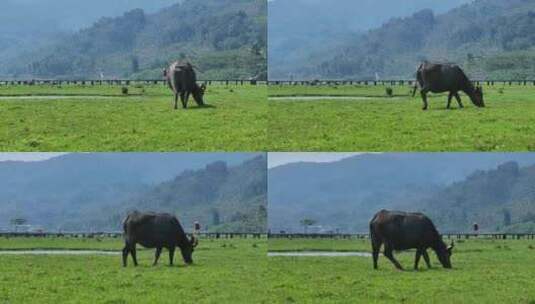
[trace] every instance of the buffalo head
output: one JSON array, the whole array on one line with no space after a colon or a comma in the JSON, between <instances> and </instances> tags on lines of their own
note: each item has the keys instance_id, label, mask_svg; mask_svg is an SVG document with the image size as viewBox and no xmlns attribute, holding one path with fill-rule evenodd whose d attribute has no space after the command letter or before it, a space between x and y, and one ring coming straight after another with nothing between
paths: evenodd
<instances>
[{"instance_id":1,"label":"buffalo head","mask_svg":"<svg viewBox=\"0 0 535 304\"><path fill-rule=\"evenodd\" d=\"M483 95L483 91L482 87L478 86L474 89L474 95L473 93L472 99L473 103L478 107L485 107L485 105Z\"/></svg>"},{"instance_id":2,"label":"buffalo head","mask_svg":"<svg viewBox=\"0 0 535 304\"><path fill-rule=\"evenodd\" d=\"M197 86L195 90L192 93L194 98L198 105L204 105L204 95L207 87L206 84L202 84L201 86Z\"/></svg>"},{"instance_id":3,"label":"buffalo head","mask_svg":"<svg viewBox=\"0 0 535 304\"><path fill-rule=\"evenodd\" d=\"M450 259L452 254L452 251L455 245L453 241L452 242L449 246L447 246L441 241L436 251L437 256L440 262L444 268L452 268L451 261Z\"/></svg>"},{"instance_id":4,"label":"buffalo head","mask_svg":"<svg viewBox=\"0 0 535 304\"><path fill-rule=\"evenodd\" d=\"M184 262L189 265L193 263L192 256L193 253L195 248L198 244L198 239L194 235L189 239L188 240L186 236L186 241L180 248L183 258Z\"/></svg>"}]
</instances>

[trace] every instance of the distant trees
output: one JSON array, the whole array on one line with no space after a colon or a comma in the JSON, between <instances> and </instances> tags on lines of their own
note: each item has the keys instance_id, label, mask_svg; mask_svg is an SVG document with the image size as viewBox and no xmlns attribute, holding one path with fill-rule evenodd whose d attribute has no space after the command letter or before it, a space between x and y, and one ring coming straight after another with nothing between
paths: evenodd
<instances>
[{"instance_id":1,"label":"distant trees","mask_svg":"<svg viewBox=\"0 0 535 304\"><path fill-rule=\"evenodd\" d=\"M258 61L265 61L266 47L265 19L248 13L256 3L247 1L232 3L233 9L220 10L221 0L208 0L203 2L185 1L179 6L151 15L146 15L142 9L135 9L115 18L102 18L89 28L82 30L51 47L46 48L34 56L32 62L23 62L23 70L40 77L83 78L99 77L100 72L118 77L127 77L135 73L137 77L155 78L159 77L163 66L170 60L189 58L201 63L209 78L248 78L258 75ZM142 66L139 62L148 63ZM143 52L149 48L151 52Z\"/></svg>"},{"instance_id":2,"label":"distant trees","mask_svg":"<svg viewBox=\"0 0 535 304\"><path fill-rule=\"evenodd\" d=\"M300 225L303 226L304 230L304 233L307 234L308 232L308 228L311 226L315 225L317 222L318 221L309 218L305 218L300 221Z\"/></svg>"},{"instance_id":3,"label":"distant trees","mask_svg":"<svg viewBox=\"0 0 535 304\"><path fill-rule=\"evenodd\" d=\"M10 220L10 224L13 226L13 230L16 232L18 232L19 227L24 225L28 223L28 220L24 218L15 218Z\"/></svg>"}]
</instances>

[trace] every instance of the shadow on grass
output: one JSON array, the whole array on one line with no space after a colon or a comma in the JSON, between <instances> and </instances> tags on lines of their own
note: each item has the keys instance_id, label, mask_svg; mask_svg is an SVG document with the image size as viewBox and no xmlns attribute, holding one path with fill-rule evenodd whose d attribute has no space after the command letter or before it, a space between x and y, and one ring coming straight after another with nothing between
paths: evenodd
<instances>
[{"instance_id":1,"label":"shadow on grass","mask_svg":"<svg viewBox=\"0 0 535 304\"><path fill-rule=\"evenodd\" d=\"M205 105L201 106L197 106L189 107L186 109L180 107L174 111L185 111L198 110L202 110L213 109L217 108L216 106L212 105Z\"/></svg>"}]
</instances>

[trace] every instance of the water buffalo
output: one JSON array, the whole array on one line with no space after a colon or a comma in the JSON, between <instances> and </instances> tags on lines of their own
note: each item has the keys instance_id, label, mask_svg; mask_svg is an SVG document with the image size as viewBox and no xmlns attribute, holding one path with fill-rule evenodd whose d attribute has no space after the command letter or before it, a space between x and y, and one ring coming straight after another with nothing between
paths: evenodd
<instances>
[{"instance_id":1,"label":"water buffalo","mask_svg":"<svg viewBox=\"0 0 535 304\"><path fill-rule=\"evenodd\" d=\"M196 74L193 66L188 62L183 62L175 61L168 68L164 69L163 74L167 82L169 87L175 95L175 109L178 109L178 101L179 95L181 100L183 108L186 110L190 94L194 96L193 97L198 106L203 106L204 102L203 97L207 86L203 83L200 87L197 83Z\"/></svg>"},{"instance_id":2,"label":"water buffalo","mask_svg":"<svg viewBox=\"0 0 535 304\"><path fill-rule=\"evenodd\" d=\"M413 95L414 96L419 85L421 89L421 94L424 105L423 110L427 110L428 106L427 97L427 92L438 93L449 92L447 108L450 109L452 97L455 97L461 109L464 108L458 93L460 90L469 96L473 104L479 107L485 107L483 96L483 92L481 87L475 87L459 66L451 64L437 64L425 62L419 66L416 74L417 82L414 88Z\"/></svg>"},{"instance_id":3,"label":"water buffalo","mask_svg":"<svg viewBox=\"0 0 535 304\"><path fill-rule=\"evenodd\" d=\"M388 258L395 266L399 270L403 269L397 260L393 257L393 251L412 249L416 249L416 254L414 268L418 269L419 258L423 256L428 268L431 267L427 250L428 248L432 248L435 252L440 262L444 268L451 268L451 264L450 257L454 246L453 242L449 247L443 242L437 230L431 220L423 214L381 210L373 218L370 223L370 233L372 244L374 269L377 269L377 262L381 245L384 244L384 256Z\"/></svg>"},{"instance_id":4,"label":"water buffalo","mask_svg":"<svg viewBox=\"0 0 535 304\"><path fill-rule=\"evenodd\" d=\"M192 254L198 243L197 238L193 236L189 240L178 220L174 215L163 213L153 213L149 212L145 213L135 211L128 214L123 224L125 245L122 252L123 266L127 267L127 257L130 252L135 266L137 266L136 247L138 243L146 248L157 248L153 265L157 264L162 248L167 248L169 252L169 257L170 265L173 265L174 252L176 247L180 248L184 262L187 264L193 263L192 258Z\"/></svg>"}]
</instances>

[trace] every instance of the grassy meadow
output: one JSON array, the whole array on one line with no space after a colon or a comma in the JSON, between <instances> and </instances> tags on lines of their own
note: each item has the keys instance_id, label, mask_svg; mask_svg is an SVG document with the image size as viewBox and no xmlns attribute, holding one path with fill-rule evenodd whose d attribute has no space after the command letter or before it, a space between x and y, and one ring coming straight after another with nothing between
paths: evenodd
<instances>
[{"instance_id":1,"label":"grassy meadow","mask_svg":"<svg viewBox=\"0 0 535 304\"><path fill-rule=\"evenodd\" d=\"M185 266L179 251L175 252L175 266L169 268L167 250L163 251L159 263L156 267L151 266L155 250L138 250L139 267L134 267L129 256L129 267L123 269L120 255L0 255L0 303L271 303L268 299L269 293L267 283L265 279L267 267L266 253L267 247L266 239L247 239L217 240L201 239L193 255L194 262L193 266ZM123 242L119 239L28 239L24 238L4 239L0 238L0 250L51 249L121 250Z\"/></svg>"},{"instance_id":2,"label":"grassy meadow","mask_svg":"<svg viewBox=\"0 0 535 304\"><path fill-rule=\"evenodd\" d=\"M414 252L395 253L396 257L404 267L405 271L397 271L389 261L381 255L379 259L379 270L373 270L371 257L269 257L269 275L273 278L271 287L278 303L522 303L531 304L535 303L535 289L531 288L535 274L535 267L531 267L535 256L535 240L493 240L471 239L457 241L452 258L453 269L448 270L441 267L434 253L429 251L432 267L428 270L422 258L419 271L413 271ZM369 240L353 240L269 239L269 252L300 251L350 251L371 252Z\"/></svg>"},{"instance_id":3,"label":"grassy meadow","mask_svg":"<svg viewBox=\"0 0 535 304\"><path fill-rule=\"evenodd\" d=\"M531 85L524 86L496 84L484 87L485 100L487 107L483 109L476 108L465 94L460 93L465 109L459 109L456 100L452 100L452 110L446 110L447 94L429 94L429 110L424 112L420 95L412 96L412 86L392 86L393 94L389 97L386 92L386 86L345 85L341 86L269 86L269 105L268 134L270 151L367 151L371 152L406 151L431 152L454 151L535 151L535 86Z\"/></svg>"},{"instance_id":4,"label":"grassy meadow","mask_svg":"<svg viewBox=\"0 0 535 304\"><path fill-rule=\"evenodd\" d=\"M179 101L180 110L174 110L174 98L169 88L161 85L132 85L128 87L128 95L123 95L121 86L97 85L70 85L0 86L0 151L68 151L72 152L133 151L161 152L174 151L265 151L267 135L267 104L266 99L267 89L265 85L209 85L204 99L209 106L199 108L190 97L189 109L183 110Z\"/></svg>"}]
</instances>

